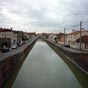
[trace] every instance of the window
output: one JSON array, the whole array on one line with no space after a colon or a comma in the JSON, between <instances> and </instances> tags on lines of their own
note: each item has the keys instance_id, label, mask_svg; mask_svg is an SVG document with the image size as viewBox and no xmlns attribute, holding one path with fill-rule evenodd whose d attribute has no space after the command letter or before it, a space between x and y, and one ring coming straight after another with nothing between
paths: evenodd
<instances>
[{"instance_id":1,"label":"window","mask_svg":"<svg viewBox=\"0 0 88 88\"><path fill-rule=\"evenodd\" d=\"M85 49L88 49L88 43L85 43Z\"/></svg>"}]
</instances>

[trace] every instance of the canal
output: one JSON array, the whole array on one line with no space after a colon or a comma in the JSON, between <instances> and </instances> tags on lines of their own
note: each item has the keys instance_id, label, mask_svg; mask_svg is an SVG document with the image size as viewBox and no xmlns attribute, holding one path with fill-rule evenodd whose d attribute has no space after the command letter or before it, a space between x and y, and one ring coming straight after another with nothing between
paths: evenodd
<instances>
[{"instance_id":1,"label":"canal","mask_svg":"<svg viewBox=\"0 0 88 88\"><path fill-rule=\"evenodd\" d=\"M33 48L30 53L27 57L18 73L16 79L15 79L11 88L82 88L81 84L79 82L75 76L74 74L63 60L44 42L36 42L35 46ZM9 86L5 88L10 88Z\"/></svg>"}]
</instances>

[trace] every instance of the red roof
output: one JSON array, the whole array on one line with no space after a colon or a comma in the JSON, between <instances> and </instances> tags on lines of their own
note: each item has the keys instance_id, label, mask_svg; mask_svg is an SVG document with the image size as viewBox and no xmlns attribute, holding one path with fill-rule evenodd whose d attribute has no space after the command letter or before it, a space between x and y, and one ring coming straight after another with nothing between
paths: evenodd
<instances>
[{"instance_id":1,"label":"red roof","mask_svg":"<svg viewBox=\"0 0 88 88\"><path fill-rule=\"evenodd\" d=\"M75 31L68 34L69 35L75 35L80 33L80 31Z\"/></svg>"},{"instance_id":2,"label":"red roof","mask_svg":"<svg viewBox=\"0 0 88 88\"><path fill-rule=\"evenodd\" d=\"M12 27L11 29L5 28L0 28L0 32L14 32L14 33L18 31L12 30Z\"/></svg>"},{"instance_id":3,"label":"red roof","mask_svg":"<svg viewBox=\"0 0 88 88\"><path fill-rule=\"evenodd\" d=\"M68 34L69 35L75 35L80 33L80 31L74 31ZM87 30L82 30L82 32L88 32Z\"/></svg>"},{"instance_id":4,"label":"red roof","mask_svg":"<svg viewBox=\"0 0 88 88\"><path fill-rule=\"evenodd\" d=\"M0 28L0 32L12 32L13 30L12 29Z\"/></svg>"},{"instance_id":5,"label":"red roof","mask_svg":"<svg viewBox=\"0 0 88 88\"><path fill-rule=\"evenodd\" d=\"M84 43L88 43L88 35L85 35L81 37L81 42ZM76 42L80 42L80 38L79 37L76 41Z\"/></svg>"}]
</instances>

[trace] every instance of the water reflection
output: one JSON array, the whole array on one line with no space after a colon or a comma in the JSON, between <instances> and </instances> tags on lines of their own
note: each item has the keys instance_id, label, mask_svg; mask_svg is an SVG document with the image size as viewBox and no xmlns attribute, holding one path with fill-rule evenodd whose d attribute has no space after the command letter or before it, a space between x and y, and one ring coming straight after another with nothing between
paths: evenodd
<instances>
[{"instance_id":1,"label":"water reflection","mask_svg":"<svg viewBox=\"0 0 88 88\"><path fill-rule=\"evenodd\" d=\"M14 83L12 88L82 88L78 81L72 72L69 68L57 54L43 42L37 42L35 46L34 47L31 52L26 59Z\"/></svg>"}]
</instances>

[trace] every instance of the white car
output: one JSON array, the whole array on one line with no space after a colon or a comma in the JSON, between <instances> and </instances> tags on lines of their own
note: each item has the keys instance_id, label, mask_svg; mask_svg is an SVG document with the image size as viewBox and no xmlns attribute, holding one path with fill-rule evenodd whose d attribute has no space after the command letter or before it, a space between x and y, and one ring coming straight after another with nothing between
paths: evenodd
<instances>
[{"instance_id":1,"label":"white car","mask_svg":"<svg viewBox=\"0 0 88 88\"><path fill-rule=\"evenodd\" d=\"M13 44L12 47L12 49L14 49L18 48L17 44Z\"/></svg>"}]
</instances>

